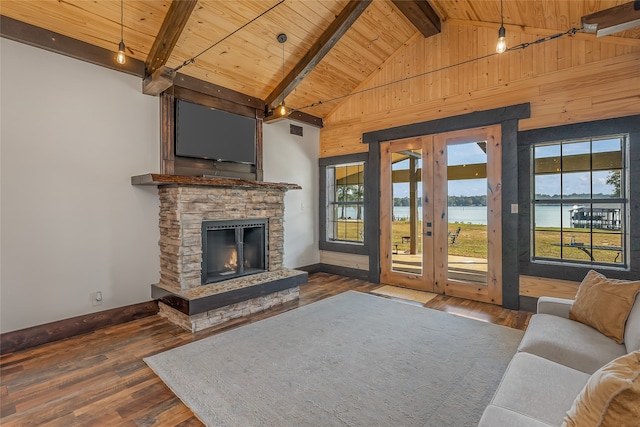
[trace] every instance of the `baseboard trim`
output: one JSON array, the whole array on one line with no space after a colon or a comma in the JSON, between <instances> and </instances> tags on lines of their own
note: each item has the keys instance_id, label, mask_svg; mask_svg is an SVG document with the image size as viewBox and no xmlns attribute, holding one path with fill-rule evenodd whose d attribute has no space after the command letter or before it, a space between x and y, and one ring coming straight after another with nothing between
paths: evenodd
<instances>
[{"instance_id":1,"label":"baseboard trim","mask_svg":"<svg viewBox=\"0 0 640 427\"><path fill-rule=\"evenodd\" d=\"M314 264L313 264L301 267L296 267L297 270L305 271L310 274L314 273L323 272L325 271L322 268L324 264L318 263Z\"/></svg>"},{"instance_id":2,"label":"baseboard trim","mask_svg":"<svg viewBox=\"0 0 640 427\"><path fill-rule=\"evenodd\" d=\"M316 273L320 272L325 273L338 275L362 280L369 281L369 271L333 265L329 264L320 263L302 267L295 268L310 273Z\"/></svg>"},{"instance_id":3,"label":"baseboard trim","mask_svg":"<svg viewBox=\"0 0 640 427\"><path fill-rule=\"evenodd\" d=\"M6 333L0 335L0 354L11 353L90 332L106 327L120 324L157 314L159 309L156 300L140 303L66 319Z\"/></svg>"},{"instance_id":4,"label":"baseboard trim","mask_svg":"<svg viewBox=\"0 0 640 427\"><path fill-rule=\"evenodd\" d=\"M519 297L519 310L533 312L531 313L536 313L537 311L537 303L538 299L537 297L533 297L521 295Z\"/></svg>"}]
</instances>

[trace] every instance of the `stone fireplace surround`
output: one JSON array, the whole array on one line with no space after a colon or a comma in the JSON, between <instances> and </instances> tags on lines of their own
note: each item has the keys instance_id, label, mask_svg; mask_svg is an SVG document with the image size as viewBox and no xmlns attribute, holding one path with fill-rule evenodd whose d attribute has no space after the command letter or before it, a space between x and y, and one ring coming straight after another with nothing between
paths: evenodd
<instances>
[{"instance_id":1,"label":"stone fireplace surround","mask_svg":"<svg viewBox=\"0 0 640 427\"><path fill-rule=\"evenodd\" d=\"M299 297L299 285L307 282L307 272L283 268L284 231L284 195L287 190L300 188L297 184L272 183L221 178L196 177L156 174L147 174L131 177L132 185L157 185L160 199L160 282L152 286L152 297L159 301L160 315L193 332L294 300ZM201 285L202 239L202 222L213 220L250 219L253 218L268 218L268 271L205 285Z\"/></svg>"}]
</instances>

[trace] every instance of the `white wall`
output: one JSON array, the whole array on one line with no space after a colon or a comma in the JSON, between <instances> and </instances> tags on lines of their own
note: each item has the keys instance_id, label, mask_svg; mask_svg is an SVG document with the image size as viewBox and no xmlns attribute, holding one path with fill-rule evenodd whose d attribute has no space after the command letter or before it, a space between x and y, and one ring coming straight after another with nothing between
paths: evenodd
<instances>
[{"instance_id":1,"label":"white wall","mask_svg":"<svg viewBox=\"0 0 640 427\"><path fill-rule=\"evenodd\" d=\"M318 244L318 194L319 190L318 175L319 141L320 129L298 123L293 124L303 127L303 137L289 134L291 121L283 120L278 122L264 125L263 131L264 139L263 149L264 153L264 180L271 182L287 182L301 185L302 190L289 190L285 196L285 219L284 266L288 268L294 268L320 263Z\"/></svg>"},{"instance_id":2,"label":"white wall","mask_svg":"<svg viewBox=\"0 0 640 427\"><path fill-rule=\"evenodd\" d=\"M141 79L5 39L0 39L0 332L7 332L90 313L150 300L150 285L159 280L158 215L159 203L156 187L130 186L130 176L159 171L159 99L141 94ZM318 263L318 181L319 129L303 124L304 138L289 134L289 121L264 125L264 180L300 184L304 189L288 191L285 197L285 267L294 268ZM102 290L104 300L102 306L91 306L91 293Z\"/></svg>"},{"instance_id":3,"label":"white wall","mask_svg":"<svg viewBox=\"0 0 640 427\"><path fill-rule=\"evenodd\" d=\"M0 209L0 332L6 332L75 316L150 300L150 285L159 279L158 217L158 200L156 187L139 187L130 185L130 176L159 171L159 99L141 94L141 79L1 38L0 45L1 58ZM97 290L103 291L104 301L100 307L91 307L90 294Z\"/></svg>"}]
</instances>

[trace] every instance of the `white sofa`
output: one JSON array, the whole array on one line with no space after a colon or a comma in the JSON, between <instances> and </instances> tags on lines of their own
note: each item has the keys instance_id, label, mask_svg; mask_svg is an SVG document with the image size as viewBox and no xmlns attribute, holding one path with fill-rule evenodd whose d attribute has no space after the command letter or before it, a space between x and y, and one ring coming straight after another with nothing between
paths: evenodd
<instances>
[{"instance_id":1,"label":"white sofa","mask_svg":"<svg viewBox=\"0 0 640 427\"><path fill-rule=\"evenodd\" d=\"M500 427L511 426L526 427L561 426L566 413L571 407L575 399L595 371L613 360L630 352L640 350L640 293L627 319L624 332L624 343L620 344L589 326L569 319L569 312L574 300L546 297L541 297L538 302L537 313L532 318L516 354L511 361L491 402L485 410L479 423L479 427Z\"/></svg>"}]
</instances>

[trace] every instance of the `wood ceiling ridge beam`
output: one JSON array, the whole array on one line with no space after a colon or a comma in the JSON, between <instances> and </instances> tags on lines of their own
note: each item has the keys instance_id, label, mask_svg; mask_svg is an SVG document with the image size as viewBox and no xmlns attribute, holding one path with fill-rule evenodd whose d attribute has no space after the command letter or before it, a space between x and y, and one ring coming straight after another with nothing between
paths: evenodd
<instances>
[{"instance_id":1,"label":"wood ceiling ridge beam","mask_svg":"<svg viewBox=\"0 0 640 427\"><path fill-rule=\"evenodd\" d=\"M177 43L196 5L198 0L173 0L166 15L145 61L145 75L143 83L143 93L154 96L157 96L172 85L176 73L164 67Z\"/></svg>"},{"instance_id":2,"label":"wood ceiling ridge beam","mask_svg":"<svg viewBox=\"0 0 640 427\"><path fill-rule=\"evenodd\" d=\"M341 38L370 4L373 0L351 0L338 16L323 33L310 49L268 96L264 99L267 105L273 107L276 100L286 98L317 65L322 59Z\"/></svg>"},{"instance_id":3,"label":"wood ceiling ridge beam","mask_svg":"<svg viewBox=\"0 0 640 427\"><path fill-rule=\"evenodd\" d=\"M439 15L432 7L427 0L392 0L392 2L423 35L426 39L441 32L441 21Z\"/></svg>"},{"instance_id":4,"label":"wood ceiling ridge beam","mask_svg":"<svg viewBox=\"0 0 640 427\"><path fill-rule=\"evenodd\" d=\"M570 36L576 39L604 43L629 46L640 46L640 39L611 36L596 37L596 35L580 32ZM505 23L504 26L507 31L515 31L533 35L548 36L557 34L561 32L555 30ZM470 20L456 19L448 19L443 22L447 24L465 26L472 26L484 28L493 28L497 31L500 26L500 23Z\"/></svg>"}]
</instances>

